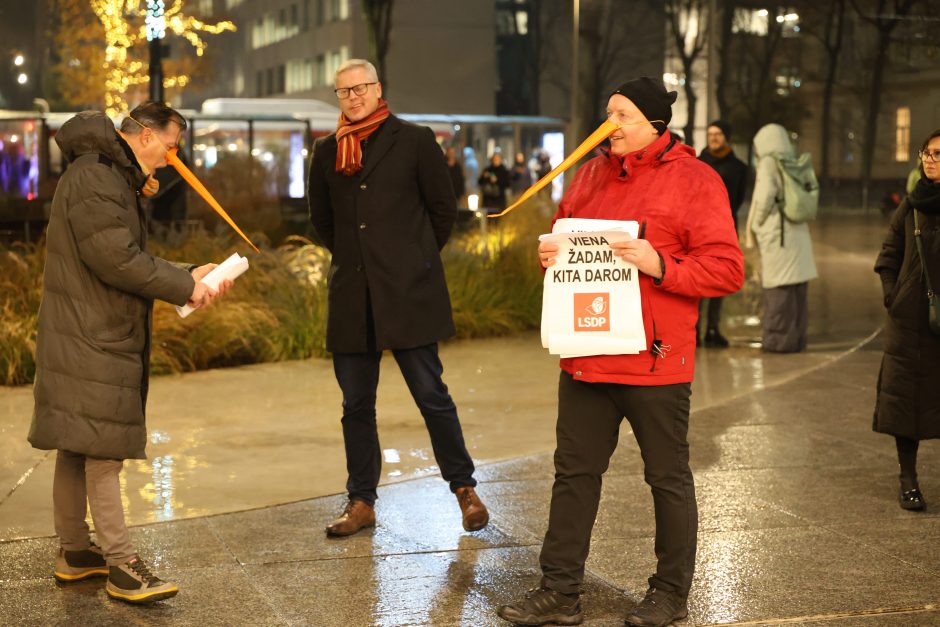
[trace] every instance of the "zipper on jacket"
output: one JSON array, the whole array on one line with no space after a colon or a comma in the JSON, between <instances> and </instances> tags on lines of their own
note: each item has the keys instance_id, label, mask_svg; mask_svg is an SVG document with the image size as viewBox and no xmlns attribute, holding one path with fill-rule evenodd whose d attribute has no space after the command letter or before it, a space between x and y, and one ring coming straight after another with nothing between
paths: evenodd
<instances>
[{"instance_id":1,"label":"zipper on jacket","mask_svg":"<svg viewBox=\"0 0 940 627\"><path fill-rule=\"evenodd\" d=\"M654 372L659 358L664 356L664 352L662 340L657 337L655 318L652 300L653 300L651 288L648 306L650 317L653 339L649 349L652 357L652 363L649 371L650 373Z\"/></svg>"}]
</instances>

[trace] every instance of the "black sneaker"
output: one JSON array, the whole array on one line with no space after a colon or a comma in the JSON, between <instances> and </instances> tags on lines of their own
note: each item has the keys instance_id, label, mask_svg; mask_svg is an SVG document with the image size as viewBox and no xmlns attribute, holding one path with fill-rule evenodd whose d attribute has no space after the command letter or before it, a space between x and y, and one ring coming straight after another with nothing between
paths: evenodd
<instances>
[{"instance_id":1,"label":"black sneaker","mask_svg":"<svg viewBox=\"0 0 940 627\"><path fill-rule=\"evenodd\" d=\"M625 618L625 624L637 627L665 627L675 621L684 619L688 616L687 600L675 593L650 587L645 597Z\"/></svg>"},{"instance_id":2,"label":"black sneaker","mask_svg":"<svg viewBox=\"0 0 940 627\"><path fill-rule=\"evenodd\" d=\"M54 567L54 577L59 581L64 583L83 580L91 577L108 576L109 570L100 548L93 543L87 550L70 551L60 548Z\"/></svg>"},{"instance_id":3,"label":"black sneaker","mask_svg":"<svg viewBox=\"0 0 940 627\"><path fill-rule=\"evenodd\" d=\"M729 345L729 341L717 330L719 329L708 329L705 335L704 342L705 347L714 348L727 348Z\"/></svg>"},{"instance_id":4,"label":"black sneaker","mask_svg":"<svg viewBox=\"0 0 940 627\"><path fill-rule=\"evenodd\" d=\"M172 583L164 582L152 574L146 565L139 557L136 556L121 566L110 566L106 591L113 598L132 603L140 604L149 603L175 596L178 592L178 587Z\"/></svg>"},{"instance_id":5,"label":"black sneaker","mask_svg":"<svg viewBox=\"0 0 940 627\"><path fill-rule=\"evenodd\" d=\"M523 599L515 603L500 607L497 612L500 617L517 625L542 625L546 624L567 625L577 625L582 623L583 615L578 595L568 596L544 587L539 587L528 591Z\"/></svg>"}]
</instances>

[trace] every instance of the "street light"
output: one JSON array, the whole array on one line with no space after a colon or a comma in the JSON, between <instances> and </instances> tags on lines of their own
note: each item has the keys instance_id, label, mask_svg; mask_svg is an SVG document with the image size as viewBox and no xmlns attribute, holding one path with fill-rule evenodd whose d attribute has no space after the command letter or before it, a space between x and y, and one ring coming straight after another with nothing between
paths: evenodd
<instances>
[{"instance_id":1,"label":"street light","mask_svg":"<svg viewBox=\"0 0 940 627\"><path fill-rule=\"evenodd\" d=\"M148 0L147 14L145 20L147 37L149 44L150 59L149 72L149 93L151 101L164 102L163 71L162 65L163 49L163 39L166 33L165 5L163 0Z\"/></svg>"},{"instance_id":2,"label":"street light","mask_svg":"<svg viewBox=\"0 0 940 627\"><path fill-rule=\"evenodd\" d=\"M14 65L18 67L22 66L24 64L25 60L24 56L21 54L17 54L14 58Z\"/></svg>"},{"instance_id":3,"label":"street light","mask_svg":"<svg viewBox=\"0 0 940 627\"><path fill-rule=\"evenodd\" d=\"M18 84L23 85L27 83L28 81L28 77L25 73L22 73L18 74L17 79Z\"/></svg>"}]
</instances>

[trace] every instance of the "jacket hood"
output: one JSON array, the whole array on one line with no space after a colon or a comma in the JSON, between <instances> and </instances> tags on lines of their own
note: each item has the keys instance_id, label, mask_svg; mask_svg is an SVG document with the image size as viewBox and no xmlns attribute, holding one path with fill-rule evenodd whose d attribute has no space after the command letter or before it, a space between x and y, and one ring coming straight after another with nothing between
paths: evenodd
<instances>
[{"instance_id":1,"label":"jacket hood","mask_svg":"<svg viewBox=\"0 0 940 627\"><path fill-rule=\"evenodd\" d=\"M760 129L756 134L753 141L755 150L755 154L758 159L764 156L770 155L785 156L792 156L794 151L788 133L784 127L778 124L767 124Z\"/></svg>"},{"instance_id":2,"label":"jacket hood","mask_svg":"<svg viewBox=\"0 0 940 627\"><path fill-rule=\"evenodd\" d=\"M64 123L54 138L62 151L64 156L71 162L83 155L91 153L104 155L109 158L115 163L124 167L133 167L133 164L122 146L123 142L120 138L111 119L102 113L95 111L85 111L76 115Z\"/></svg>"}]
</instances>

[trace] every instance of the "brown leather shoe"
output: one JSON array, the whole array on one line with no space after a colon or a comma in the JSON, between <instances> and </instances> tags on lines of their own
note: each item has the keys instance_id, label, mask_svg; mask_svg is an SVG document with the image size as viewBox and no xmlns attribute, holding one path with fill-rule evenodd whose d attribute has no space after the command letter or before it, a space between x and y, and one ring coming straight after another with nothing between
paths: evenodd
<instances>
[{"instance_id":1,"label":"brown leather shoe","mask_svg":"<svg viewBox=\"0 0 940 627\"><path fill-rule=\"evenodd\" d=\"M364 528L375 526L375 515L374 508L366 502L359 500L350 500L347 504L342 515L327 526L326 531L327 535L334 536L348 536L356 533Z\"/></svg>"},{"instance_id":2,"label":"brown leather shoe","mask_svg":"<svg viewBox=\"0 0 940 627\"><path fill-rule=\"evenodd\" d=\"M463 517L463 526L466 531L476 531L482 529L488 524L489 518L488 510L476 493L473 487L460 487L455 492Z\"/></svg>"}]
</instances>

